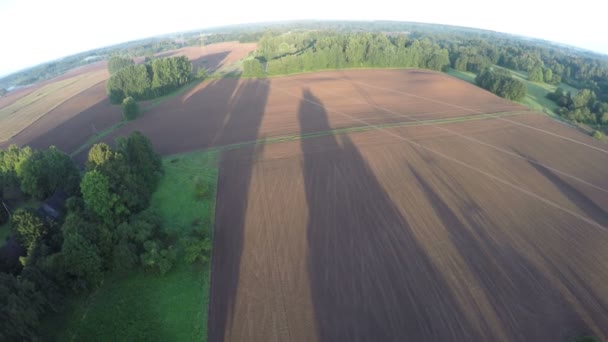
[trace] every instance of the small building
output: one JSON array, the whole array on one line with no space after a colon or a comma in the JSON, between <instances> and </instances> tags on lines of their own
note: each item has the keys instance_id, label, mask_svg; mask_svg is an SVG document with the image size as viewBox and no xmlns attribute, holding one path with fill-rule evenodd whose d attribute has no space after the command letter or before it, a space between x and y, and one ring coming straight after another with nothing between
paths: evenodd
<instances>
[{"instance_id":1,"label":"small building","mask_svg":"<svg viewBox=\"0 0 608 342\"><path fill-rule=\"evenodd\" d=\"M60 219L65 213L66 203L68 196L63 190L57 190L52 196L43 201L37 212L44 221L48 223L56 221Z\"/></svg>"}]
</instances>

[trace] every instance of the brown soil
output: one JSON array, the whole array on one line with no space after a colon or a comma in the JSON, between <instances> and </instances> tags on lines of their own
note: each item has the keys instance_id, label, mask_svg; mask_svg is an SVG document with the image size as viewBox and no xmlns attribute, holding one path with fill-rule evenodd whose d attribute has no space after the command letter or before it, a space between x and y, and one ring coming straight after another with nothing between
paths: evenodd
<instances>
[{"instance_id":1,"label":"brown soil","mask_svg":"<svg viewBox=\"0 0 608 342\"><path fill-rule=\"evenodd\" d=\"M538 114L529 113L514 117L431 126L392 128L338 136L329 136L269 145L251 145L222 154L217 201L209 327L210 341L337 341L370 340L378 341L565 340L590 333L605 339L608 332L608 264L604 261L608 255L608 180L605 176L608 159L605 146L574 130ZM350 121L350 126L392 118L370 115L334 101L343 88L318 86L316 81L305 81L295 105L282 111L301 132L328 130ZM232 97L227 115L213 141L232 140L236 129L244 141L263 135L270 114L279 123L280 113L267 110L276 102L272 92L278 80L270 84L249 82ZM488 94L473 90L471 103L453 94L459 106L488 112L481 99ZM388 93L366 97L366 104L407 106L382 99ZM281 88L294 93L292 81ZM406 89L403 78L393 89ZM360 81L379 87L379 80ZM519 125L538 127L557 136ZM560 137L575 139L590 146L578 144ZM433 101L438 112L445 106ZM416 94L432 96L419 90ZM254 97L239 95L255 93Z\"/></svg>"},{"instance_id":2,"label":"brown soil","mask_svg":"<svg viewBox=\"0 0 608 342\"><path fill-rule=\"evenodd\" d=\"M107 99L104 81L69 99L58 107L47 113L38 120L7 141L0 143L0 149L11 144L28 145L38 148L45 148L50 145L55 145L67 153L71 153L88 140L93 134L104 130L117 123L121 120L121 107L111 105ZM214 69L233 62L245 56L255 48L255 44L241 44L234 42L207 45L201 48L190 47L164 53L163 56L176 55L186 55L195 63ZM63 75L48 81L17 91L6 97L0 99L0 107L7 105L28 94L44 85L84 73L94 72L107 67L107 63L104 61L71 70Z\"/></svg>"}]
</instances>

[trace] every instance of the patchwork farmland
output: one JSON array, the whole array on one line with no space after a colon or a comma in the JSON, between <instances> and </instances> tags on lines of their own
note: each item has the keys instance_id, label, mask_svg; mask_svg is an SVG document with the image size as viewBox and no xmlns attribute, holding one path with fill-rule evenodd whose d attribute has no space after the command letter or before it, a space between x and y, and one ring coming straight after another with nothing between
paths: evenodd
<instances>
[{"instance_id":1,"label":"patchwork farmland","mask_svg":"<svg viewBox=\"0 0 608 342\"><path fill-rule=\"evenodd\" d=\"M109 142L134 130L142 131L162 155L207 149L220 151L220 164L216 203L209 312L209 341L307 341L380 340L466 341L475 340L564 340L585 334L608 337L608 264L608 212L608 147L570 127L444 74L419 69L334 71L258 80L228 78L207 80L146 109L142 117L118 127L100 140ZM102 84L93 85L54 108L8 141L42 148L52 143L72 153L94 134L120 122L120 108L108 104ZM246 56L246 51L233 58L229 46L214 50L216 68Z\"/></svg>"}]
</instances>

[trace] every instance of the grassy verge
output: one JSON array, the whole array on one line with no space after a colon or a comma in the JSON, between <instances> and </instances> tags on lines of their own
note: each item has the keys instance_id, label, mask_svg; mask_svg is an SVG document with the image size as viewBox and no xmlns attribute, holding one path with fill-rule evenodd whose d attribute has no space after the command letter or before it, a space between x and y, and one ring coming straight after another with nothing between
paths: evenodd
<instances>
[{"instance_id":1,"label":"grassy verge","mask_svg":"<svg viewBox=\"0 0 608 342\"><path fill-rule=\"evenodd\" d=\"M338 129L300 134L273 137L238 143L214 147L204 151L217 153L221 151L225 151L237 149L249 145L268 144L319 137L352 133L362 132L380 129L415 126L433 125L455 123L469 121L481 120L525 114L529 114L529 112L514 111L516 112L502 112L465 116L459 117L425 120L401 122L388 124L381 124L370 126L369 125L363 126Z\"/></svg>"},{"instance_id":2,"label":"grassy verge","mask_svg":"<svg viewBox=\"0 0 608 342\"><path fill-rule=\"evenodd\" d=\"M176 267L164 276L139 271L133 272L125 277L114 274L107 275L103 285L91 294L73 298L67 303L67 309L64 314L48 318L44 323L44 330L47 336L53 336L60 341L205 341L207 336L207 318L209 297L210 263L203 265L188 265L181 258L176 262ZM163 158L165 173L152 199L151 205L161 214L165 229L179 238L195 227L202 227L211 231L214 218L217 175L216 152L195 152ZM195 185L200 182L206 182L210 190L209 195L202 200L197 200L195 196Z\"/></svg>"},{"instance_id":3,"label":"grassy verge","mask_svg":"<svg viewBox=\"0 0 608 342\"><path fill-rule=\"evenodd\" d=\"M475 84L475 80L476 76L474 73L469 72L461 71L451 68L450 68L445 72L448 74L452 76L460 79L470 83Z\"/></svg>"},{"instance_id":4,"label":"grassy verge","mask_svg":"<svg viewBox=\"0 0 608 342\"><path fill-rule=\"evenodd\" d=\"M71 158L77 155L83 151L90 148L93 145L102 139L106 136L110 134L115 130L123 126L129 122L121 119L121 121L113 125L102 131L97 133L92 136L82 145L77 149L70 154Z\"/></svg>"}]
</instances>

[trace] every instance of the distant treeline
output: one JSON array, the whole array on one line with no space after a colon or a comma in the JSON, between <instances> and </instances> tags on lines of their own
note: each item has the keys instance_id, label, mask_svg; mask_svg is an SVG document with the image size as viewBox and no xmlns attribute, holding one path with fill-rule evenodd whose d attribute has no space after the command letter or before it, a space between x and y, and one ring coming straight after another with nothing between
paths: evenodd
<instances>
[{"instance_id":1,"label":"distant treeline","mask_svg":"<svg viewBox=\"0 0 608 342\"><path fill-rule=\"evenodd\" d=\"M348 33L326 32L302 32L300 33L290 33L277 36L267 35L260 40L257 51L257 59L265 66L265 74L270 76L318 70L329 69L368 67L414 67L441 70L450 64L448 50L442 48L429 40L411 40L403 35L390 36L380 33ZM256 74L248 68L260 69L254 63L244 64L244 76Z\"/></svg>"},{"instance_id":2,"label":"distant treeline","mask_svg":"<svg viewBox=\"0 0 608 342\"><path fill-rule=\"evenodd\" d=\"M144 64L134 65L127 60L116 57L113 58L113 63L109 64L110 72L113 73L106 85L108 95L112 103L118 104L122 102L125 98L129 96L137 100L145 100L164 95L189 82L192 76L192 64L185 55L177 57L172 57L153 59Z\"/></svg>"}]
</instances>

